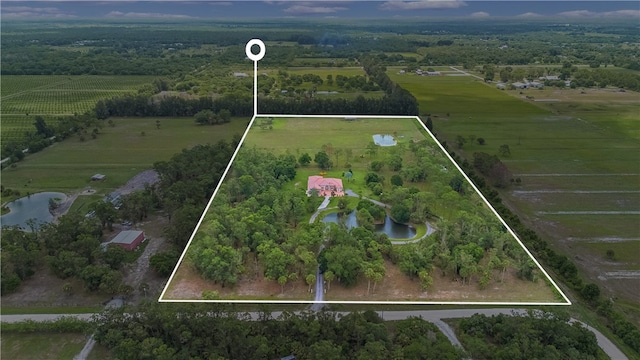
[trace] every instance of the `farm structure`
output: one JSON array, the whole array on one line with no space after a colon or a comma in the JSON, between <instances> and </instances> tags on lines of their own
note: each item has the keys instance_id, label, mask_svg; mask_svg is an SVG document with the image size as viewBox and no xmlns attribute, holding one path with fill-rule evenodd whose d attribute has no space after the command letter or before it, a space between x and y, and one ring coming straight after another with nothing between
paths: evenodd
<instances>
[{"instance_id":1,"label":"farm structure","mask_svg":"<svg viewBox=\"0 0 640 360\"><path fill-rule=\"evenodd\" d=\"M91 177L92 182L93 181L101 181L105 180L106 176L107 175L101 174L96 174Z\"/></svg>"},{"instance_id":2,"label":"farm structure","mask_svg":"<svg viewBox=\"0 0 640 360\"><path fill-rule=\"evenodd\" d=\"M309 176L308 181L307 193L310 194L315 189L317 190L319 196L344 196L344 190L343 185L341 179L333 178L325 178L321 176Z\"/></svg>"},{"instance_id":3,"label":"farm structure","mask_svg":"<svg viewBox=\"0 0 640 360\"><path fill-rule=\"evenodd\" d=\"M129 251L132 251L140 244L145 240L145 236L143 231L131 230L124 230L119 233L115 238L110 241L110 243L119 245Z\"/></svg>"}]
</instances>

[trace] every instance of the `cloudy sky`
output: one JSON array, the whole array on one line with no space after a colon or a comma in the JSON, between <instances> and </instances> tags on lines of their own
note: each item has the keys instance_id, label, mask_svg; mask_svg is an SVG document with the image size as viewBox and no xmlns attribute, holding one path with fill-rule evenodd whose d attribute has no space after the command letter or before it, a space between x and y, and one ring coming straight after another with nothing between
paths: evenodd
<instances>
[{"instance_id":1,"label":"cloudy sky","mask_svg":"<svg viewBox=\"0 0 640 360\"><path fill-rule=\"evenodd\" d=\"M500 1L418 0L405 1L401 0L379 1L347 0L319 1L253 1L243 0L221 1L136 1L132 0L122 1L97 0L89 1L33 1L3 0L0 10L2 19L19 18L170 18L178 19L201 18L271 18L294 17L378 18L419 17L472 17L479 18L502 17L514 17L533 18L547 16L570 18L629 18L640 19L640 6L638 1Z\"/></svg>"}]
</instances>

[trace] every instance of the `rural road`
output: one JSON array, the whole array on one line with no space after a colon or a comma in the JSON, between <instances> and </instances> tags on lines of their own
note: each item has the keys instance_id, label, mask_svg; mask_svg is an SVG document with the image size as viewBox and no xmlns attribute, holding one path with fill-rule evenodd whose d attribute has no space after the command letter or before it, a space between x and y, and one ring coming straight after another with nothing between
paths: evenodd
<instances>
[{"instance_id":1,"label":"rural road","mask_svg":"<svg viewBox=\"0 0 640 360\"><path fill-rule=\"evenodd\" d=\"M492 316L502 314L508 315L519 314L519 315L526 314L527 309L503 308L494 308L492 309L460 309L438 310L400 311L377 311L378 315L385 320L389 321L396 320L402 320L411 317L418 317L424 320L435 324L454 345L460 346L460 343L452 329L441 319L462 318L470 317L475 314L482 314L486 316ZM1 321L7 323L13 323L28 320L39 321L37 322L54 320L64 317L74 317L85 320L89 320L95 314L29 314L27 315L5 315L1 317ZM570 322L578 322L595 334L598 344L611 359L618 360L629 360L610 340L597 330L575 319L571 319ZM258 319L261 314L256 312L249 312L250 319ZM281 312L273 312L271 317L276 318L282 314ZM349 314L346 312L337 312L336 315L344 315Z\"/></svg>"},{"instance_id":2,"label":"rural road","mask_svg":"<svg viewBox=\"0 0 640 360\"><path fill-rule=\"evenodd\" d=\"M471 76L473 77L481 80L484 81L484 78L480 77L481 76L474 75L459 69L452 66L450 66L451 69L467 75L467 76Z\"/></svg>"}]
</instances>

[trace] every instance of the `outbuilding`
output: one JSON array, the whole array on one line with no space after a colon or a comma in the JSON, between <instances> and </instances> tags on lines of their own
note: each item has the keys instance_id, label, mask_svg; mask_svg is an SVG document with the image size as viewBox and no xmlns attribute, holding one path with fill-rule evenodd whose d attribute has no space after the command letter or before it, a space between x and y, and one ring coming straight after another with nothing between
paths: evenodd
<instances>
[{"instance_id":1,"label":"outbuilding","mask_svg":"<svg viewBox=\"0 0 640 360\"><path fill-rule=\"evenodd\" d=\"M124 230L119 233L115 238L110 241L110 243L116 244L123 247L127 250L132 251L145 240L145 236L143 231L133 230Z\"/></svg>"},{"instance_id":2,"label":"outbuilding","mask_svg":"<svg viewBox=\"0 0 640 360\"><path fill-rule=\"evenodd\" d=\"M93 181L103 181L106 177L106 175L102 174L96 174L91 177L92 182Z\"/></svg>"}]
</instances>

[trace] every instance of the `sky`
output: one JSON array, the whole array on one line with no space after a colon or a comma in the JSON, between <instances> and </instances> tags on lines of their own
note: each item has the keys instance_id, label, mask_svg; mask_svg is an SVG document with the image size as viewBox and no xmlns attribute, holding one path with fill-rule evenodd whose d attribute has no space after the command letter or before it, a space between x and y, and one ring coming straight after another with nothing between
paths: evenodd
<instances>
[{"instance_id":1,"label":"sky","mask_svg":"<svg viewBox=\"0 0 640 360\"><path fill-rule=\"evenodd\" d=\"M628 18L640 20L640 1L516 1L410 0L369 1L357 0L310 1L252 1L244 0L222 1L136 1L132 0L120 1L97 0L85 1L34 1L2 0L0 11L2 20L14 18L103 18L107 19L126 18L206 19L211 18L303 18L307 17L322 18L404 18L427 17L462 17L481 18L504 17L539 18L545 17L578 18Z\"/></svg>"}]
</instances>

